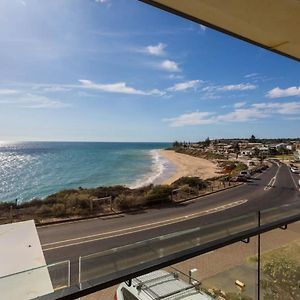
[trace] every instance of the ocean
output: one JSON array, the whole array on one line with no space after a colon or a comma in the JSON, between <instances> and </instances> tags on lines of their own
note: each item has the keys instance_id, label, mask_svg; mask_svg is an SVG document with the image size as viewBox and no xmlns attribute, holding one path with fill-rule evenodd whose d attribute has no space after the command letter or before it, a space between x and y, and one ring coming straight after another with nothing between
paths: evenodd
<instances>
[{"instance_id":1,"label":"ocean","mask_svg":"<svg viewBox=\"0 0 300 300\"><path fill-rule=\"evenodd\" d=\"M81 187L86 188L121 184L134 188L152 183L157 184L170 175L174 170L174 166L160 155L158 150L168 147L170 143L128 143L94 142L20 142L16 143L0 142L0 201L13 201L17 198L19 202L29 201L34 198L42 198L61 190Z\"/></svg>"}]
</instances>

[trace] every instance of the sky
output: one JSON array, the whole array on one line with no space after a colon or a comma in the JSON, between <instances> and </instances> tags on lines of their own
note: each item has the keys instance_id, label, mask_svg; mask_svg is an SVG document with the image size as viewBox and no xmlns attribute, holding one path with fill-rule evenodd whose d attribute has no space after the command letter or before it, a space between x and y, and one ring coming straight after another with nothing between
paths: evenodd
<instances>
[{"instance_id":1,"label":"sky","mask_svg":"<svg viewBox=\"0 0 300 300\"><path fill-rule=\"evenodd\" d=\"M181 18L135 0L0 0L0 140L87 141L195 141L211 138L249 137L253 134L257 137L300 137L300 66L298 62L257 47L206 27Z\"/></svg>"}]
</instances>

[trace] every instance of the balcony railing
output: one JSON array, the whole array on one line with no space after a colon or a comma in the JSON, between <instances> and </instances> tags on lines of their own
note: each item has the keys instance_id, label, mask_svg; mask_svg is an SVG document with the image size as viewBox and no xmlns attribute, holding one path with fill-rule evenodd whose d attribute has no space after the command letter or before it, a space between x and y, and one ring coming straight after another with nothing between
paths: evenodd
<instances>
[{"instance_id":1,"label":"balcony railing","mask_svg":"<svg viewBox=\"0 0 300 300\"><path fill-rule=\"evenodd\" d=\"M209 252L241 241L248 242L253 237L258 237L257 249L258 261L260 258L261 247L260 242L260 235L277 228L281 228L285 229L287 225L296 222L300 220L300 201L289 204L243 215L223 221L157 237L120 247L85 256L79 257L79 283L68 288L64 286L69 286L69 275L65 275L61 280L57 280L55 276L50 276L54 287L63 287L49 294L39 297L42 299L76 299L107 288L141 275L185 261ZM16 275L19 278L26 276L27 272L15 274L5 278L0 278L0 285L14 279ZM52 264L48 268L51 275ZM258 296L260 292L258 284ZM260 278L258 273L258 282Z\"/></svg>"}]
</instances>

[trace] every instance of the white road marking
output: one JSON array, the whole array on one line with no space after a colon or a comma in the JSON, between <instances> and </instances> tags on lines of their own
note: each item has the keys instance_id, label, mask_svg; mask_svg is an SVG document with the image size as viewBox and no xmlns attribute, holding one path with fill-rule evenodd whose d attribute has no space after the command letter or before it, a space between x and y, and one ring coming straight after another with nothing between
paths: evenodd
<instances>
[{"instance_id":1,"label":"white road marking","mask_svg":"<svg viewBox=\"0 0 300 300\"><path fill-rule=\"evenodd\" d=\"M267 186L265 186L264 190L267 191L271 189L274 185L276 180L276 179L275 175L270 181Z\"/></svg>"},{"instance_id":2,"label":"white road marking","mask_svg":"<svg viewBox=\"0 0 300 300\"><path fill-rule=\"evenodd\" d=\"M290 169L289 168L289 172L292 179L296 188L296 190L299 190L300 192L300 188L298 188L297 183L296 183L292 173Z\"/></svg>"},{"instance_id":3,"label":"white road marking","mask_svg":"<svg viewBox=\"0 0 300 300\"><path fill-rule=\"evenodd\" d=\"M182 221L186 220L187 218L191 219L196 217L214 213L232 208L244 204L249 200L244 199L213 208L195 213L166 220L137 226L129 228L125 228L109 232L106 232L83 237L74 238L51 243L44 244L41 246L46 248L42 251L47 251L76 245L110 238L134 233L142 231L176 223ZM72 242L65 245L58 245L60 244L69 243L67 242Z\"/></svg>"},{"instance_id":4,"label":"white road marking","mask_svg":"<svg viewBox=\"0 0 300 300\"><path fill-rule=\"evenodd\" d=\"M271 189L274 185L276 181L277 177L278 174L281 167L281 165L276 162L275 161L276 165L277 163L278 169L276 172L275 176L271 178L271 179L267 186L265 186L264 190L267 191Z\"/></svg>"}]
</instances>

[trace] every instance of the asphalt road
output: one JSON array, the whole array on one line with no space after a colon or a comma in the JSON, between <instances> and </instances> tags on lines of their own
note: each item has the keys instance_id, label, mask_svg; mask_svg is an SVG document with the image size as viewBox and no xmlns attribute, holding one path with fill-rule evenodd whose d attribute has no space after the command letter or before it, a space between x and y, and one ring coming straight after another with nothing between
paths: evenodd
<instances>
[{"instance_id":1,"label":"asphalt road","mask_svg":"<svg viewBox=\"0 0 300 300\"><path fill-rule=\"evenodd\" d=\"M300 175L293 175L285 164L274 164L273 166L244 185L197 199L181 205L150 209L146 211L110 217L105 217L63 224L39 227L38 232L42 244L47 264L65 260L71 260L72 282L76 282L78 271L78 257L90 254L139 241L165 234L193 228L204 225L213 224L239 216L244 216L252 212L300 200L299 188L297 184Z\"/></svg>"}]
</instances>

